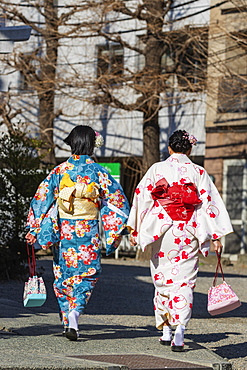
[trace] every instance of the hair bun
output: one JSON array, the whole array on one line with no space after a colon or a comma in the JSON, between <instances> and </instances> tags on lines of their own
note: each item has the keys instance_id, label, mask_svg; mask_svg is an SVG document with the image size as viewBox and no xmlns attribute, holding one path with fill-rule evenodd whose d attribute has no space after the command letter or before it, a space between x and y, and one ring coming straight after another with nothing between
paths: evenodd
<instances>
[{"instance_id":1,"label":"hair bun","mask_svg":"<svg viewBox=\"0 0 247 370\"><path fill-rule=\"evenodd\" d=\"M178 130L174 132L169 139L169 145L174 152L181 153L186 153L190 148L191 150L192 145L196 145L197 140L194 136L189 134L186 130Z\"/></svg>"}]
</instances>

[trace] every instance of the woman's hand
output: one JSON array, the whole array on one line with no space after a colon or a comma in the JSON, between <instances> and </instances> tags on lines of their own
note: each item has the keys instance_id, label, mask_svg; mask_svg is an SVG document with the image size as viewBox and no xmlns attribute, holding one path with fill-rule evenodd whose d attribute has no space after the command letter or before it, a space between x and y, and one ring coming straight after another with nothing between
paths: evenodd
<instances>
[{"instance_id":1,"label":"woman's hand","mask_svg":"<svg viewBox=\"0 0 247 370\"><path fill-rule=\"evenodd\" d=\"M29 232L28 232L25 237L28 243L30 244L34 244L36 242L37 238L37 237L33 235Z\"/></svg>"},{"instance_id":2,"label":"woman's hand","mask_svg":"<svg viewBox=\"0 0 247 370\"><path fill-rule=\"evenodd\" d=\"M137 244L136 240L131 234L129 238L130 244L132 246L136 246Z\"/></svg>"},{"instance_id":3,"label":"woman's hand","mask_svg":"<svg viewBox=\"0 0 247 370\"><path fill-rule=\"evenodd\" d=\"M214 251L220 255L221 255L223 247L223 246L220 240L218 239L216 240L214 240L212 241L214 246Z\"/></svg>"}]
</instances>

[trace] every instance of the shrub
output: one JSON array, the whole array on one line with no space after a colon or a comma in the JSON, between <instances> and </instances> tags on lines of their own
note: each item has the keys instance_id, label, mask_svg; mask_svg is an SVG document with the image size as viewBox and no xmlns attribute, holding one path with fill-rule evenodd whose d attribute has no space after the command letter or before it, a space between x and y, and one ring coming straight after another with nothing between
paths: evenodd
<instances>
[{"instance_id":1,"label":"shrub","mask_svg":"<svg viewBox=\"0 0 247 370\"><path fill-rule=\"evenodd\" d=\"M0 279L9 278L7 279L15 278L23 274L25 270L26 252L26 245L24 237L26 233L25 226L30 201L34 194L38 185L46 175L47 171L45 168L41 168L41 159L37 151L41 144L39 141L28 138L25 133L19 131L15 131L11 133L2 135L0 139L0 206L1 210L0 217Z\"/></svg>"}]
</instances>

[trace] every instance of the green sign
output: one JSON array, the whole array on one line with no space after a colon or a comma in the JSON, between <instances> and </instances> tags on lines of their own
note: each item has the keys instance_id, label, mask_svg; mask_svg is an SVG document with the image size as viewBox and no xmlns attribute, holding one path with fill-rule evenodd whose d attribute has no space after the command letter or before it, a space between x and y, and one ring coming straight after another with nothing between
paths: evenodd
<instances>
[{"instance_id":1,"label":"green sign","mask_svg":"<svg viewBox=\"0 0 247 370\"><path fill-rule=\"evenodd\" d=\"M120 163L119 163L113 162L115 163L98 163L107 170L110 174L112 176L119 182L120 182Z\"/></svg>"}]
</instances>

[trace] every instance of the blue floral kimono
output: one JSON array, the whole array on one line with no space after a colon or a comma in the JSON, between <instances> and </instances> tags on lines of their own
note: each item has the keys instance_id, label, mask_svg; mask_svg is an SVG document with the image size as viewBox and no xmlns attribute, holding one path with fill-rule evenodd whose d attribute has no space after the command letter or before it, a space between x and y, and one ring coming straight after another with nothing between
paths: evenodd
<instances>
[{"instance_id":1,"label":"blue floral kimono","mask_svg":"<svg viewBox=\"0 0 247 370\"><path fill-rule=\"evenodd\" d=\"M60 309L63 325L68 327L68 315L71 310L75 310L82 314L101 272L101 246L99 228L99 215L101 215L102 224L105 234L107 256L117 248L119 236L124 233L129 212L129 205L121 186L103 167L96 163L88 155L72 155L67 161L54 168L47 177L39 186L31 204L28 219L28 226L32 234L36 236L39 244L45 249L53 245L54 251L54 258L53 267L55 279L54 284L54 289Z\"/></svg>"}]
</instances>

